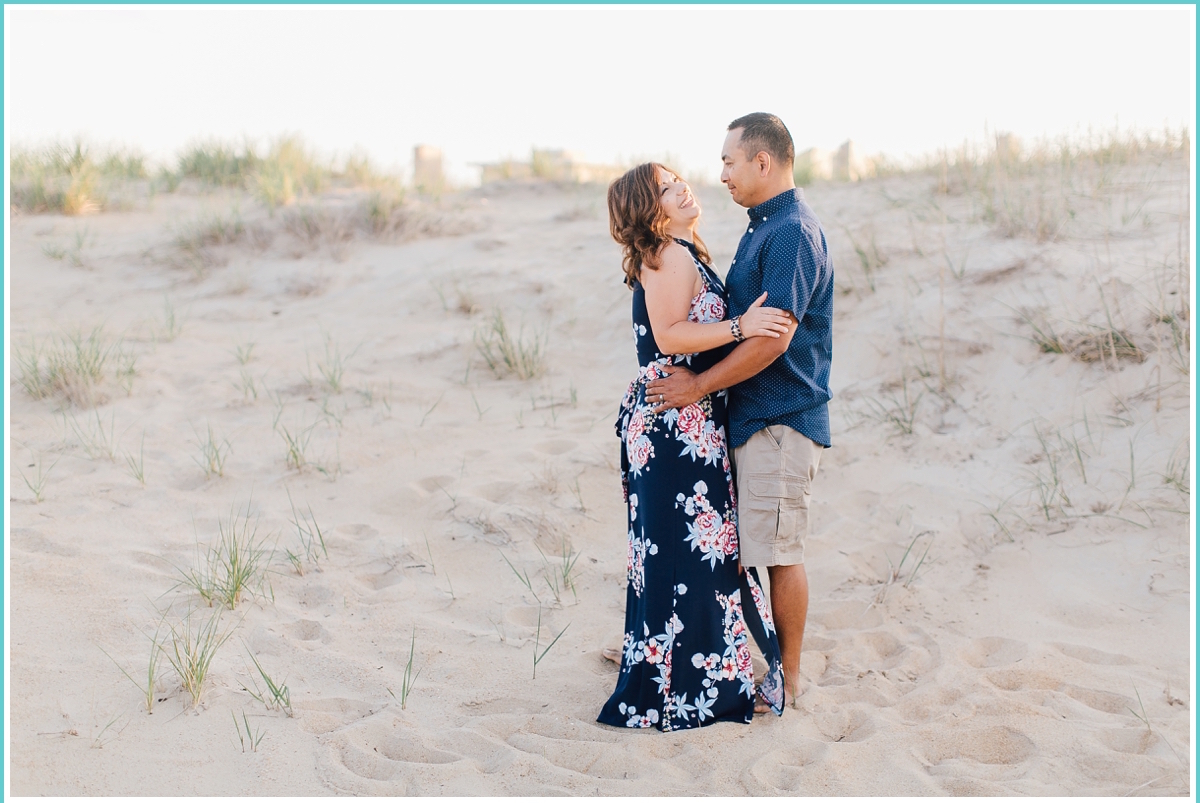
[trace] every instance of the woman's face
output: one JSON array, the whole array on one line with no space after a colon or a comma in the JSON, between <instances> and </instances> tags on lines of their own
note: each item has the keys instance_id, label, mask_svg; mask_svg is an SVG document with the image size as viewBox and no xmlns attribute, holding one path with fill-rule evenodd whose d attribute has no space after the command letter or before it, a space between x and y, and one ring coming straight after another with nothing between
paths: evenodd
<instances>
[{"instance_id":1,"label":"woman's face","mask_svg":"<svg viewBox=\"0 0 1200 803\"><path fill-rule=\"evenodd\" d=\"M671 171L657 167L660 202L664 212L669 219L671 228L690 231L695 225L701 213L701 207L693 196L689 185Z\"/></svg>"}]
</instances>

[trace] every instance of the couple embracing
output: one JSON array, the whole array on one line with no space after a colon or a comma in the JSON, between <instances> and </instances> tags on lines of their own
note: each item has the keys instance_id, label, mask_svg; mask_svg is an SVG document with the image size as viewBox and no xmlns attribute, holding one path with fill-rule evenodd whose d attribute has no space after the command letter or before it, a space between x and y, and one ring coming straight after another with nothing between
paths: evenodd
<instances>
[{"instance_id":1,"label":"couple embracing","mask_svg":"<svg viewBox=\"0 0 1200 803\"><path fill-rule=\"evenodd\" d=\"M687 183L665 165L641 164L612 183L608 193L611 234L623 248L625 280L633 292L633 330L640 370L623 400L616 430L622 441L621 470L628 510L628 579L625 627L617 686L597 719L613 726L679 730L726 720L749 722L756 711L782 714L785 702L797 697L800 656L808 605L804 553L811 485L823 450L830 445L827 405L832 342L833 271L822 228L793 181L794 144L780 118L757 112L731 122L724 144L722 178L735 202L748 209L749 222L724 283L709 265L710 257L696 230L701 210ZM752 636L768 662L765 676L755 679L749 641ZM768 568L770 601L760 582L759 567Z\"/></svg>"}]
</instances>

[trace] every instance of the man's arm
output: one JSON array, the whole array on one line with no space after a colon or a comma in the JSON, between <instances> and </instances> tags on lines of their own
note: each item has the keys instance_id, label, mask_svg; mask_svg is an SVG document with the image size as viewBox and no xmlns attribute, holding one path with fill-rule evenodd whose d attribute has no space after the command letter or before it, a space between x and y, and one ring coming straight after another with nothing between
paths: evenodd
<instances>
[{"instance_id":1,"label":"man's arm","mask_svg":"<svg viewBox=\"0 0 1200 803\"><path fill-rule=\"evenodd\" d=\"M786 351L798 326L794 316L788 313L792 320L787 333L777 338L750 338L741 343L727 357L699 375L679 366L665 366L668 377L654 380L647 384L646 396L647 402L656 403L655 413L692 404L707 395L733 386L759 373Z\"/></svg>"}]
</instances>

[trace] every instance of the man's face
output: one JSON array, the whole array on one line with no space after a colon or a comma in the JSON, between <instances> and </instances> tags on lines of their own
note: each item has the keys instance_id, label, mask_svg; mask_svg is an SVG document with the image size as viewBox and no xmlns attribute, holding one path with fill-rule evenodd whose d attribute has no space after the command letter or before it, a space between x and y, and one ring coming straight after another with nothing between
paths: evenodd
<instances>
[{"instance_id":1,"label":"man's face","mask_svg":"<svg viewBox=\"0 0 1200 803\"><path fill-rule=\"evenodd\" d=\"M757 205L762 185L766 179L761 175L760 164L754 155L747 155L741 145L741 136L744 129L738 128L728 132L722 151L723 168L721 174L721 180L727 187L735 203L747 208Z\"/></svg>"}]
</instances>

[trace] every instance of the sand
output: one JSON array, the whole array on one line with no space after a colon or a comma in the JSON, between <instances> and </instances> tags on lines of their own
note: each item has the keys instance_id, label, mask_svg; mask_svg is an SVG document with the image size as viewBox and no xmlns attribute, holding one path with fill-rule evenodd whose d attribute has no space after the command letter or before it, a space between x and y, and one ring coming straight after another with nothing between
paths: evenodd
<instances>
[{"instance_id":1,"label":"sand","mask_svg":"<svg viewBox=\"0 0 1200 803\"><path fill-rule=\"evenodd\" d=\"M326 231L305 239L242 195L189 188L90 217L12 216L10 342L17 347L99 325L137 361L131 383L107 374L95 409L30 396L15 379L10 387L10 782L13 795L646 794L1064 795L1190 794L1192 704L1190 494L1165 481L1189 463L1190 351L1172 352L1171 313L1189 329L1188 165L1181 157L1147 158L1134 164L1082 170L1068 182L1012 180L1027 227L990 215L971 192L936 193L932 174L815 186L807 192L832 241L837 269L832 449L821 460L807 562L813 596L802 662L806 692L785 715L673 734L616 731L593 722L617 675L600 651L621 639L625 579L625 530L612 419L636 364L617 247L609 240L601 186L498 184L422 202L424 225L397 239ZM122 668L141 680L157 623L205 622L213 610L177 582L233 512L248 510L271 555L266 585L220 618L228 632L197 707L164 660L151 713ZM498 309L513 330L547 337L543 376L496 378L474 345ZM1144 360L1043 353L1025 318L1050 323L1068 346L1110 319L1142 349ZM171 240L181 227L234 209L261 233L186 261ZM745 223L721 187L700 187L704 234L723 273ZM291 713L268 709L243 689L264 685L249 656L290 689ZM327 552L304 557L288 496L323 529ZM211 429L226 455L221 475L206 476L200 445ZM116 442L112 457L87 452L97 416ZM282 432L308 434L304 466L289 465ZM1049 232L1037 233L1037 205L1070 204ZM86 232L74 259L48 256L79 233ZM306 203L341 208L354 201L336 193ZM40 503L24 481L48 469ZM562 553L574 560L571 590L561 582ZM127 461L143 448L144 488ZM236 355L252 341L248 382ZM342 355L340 391L324 379ZM410 651L415 682L401 706Z\"/></svg>"}]
</instances>

